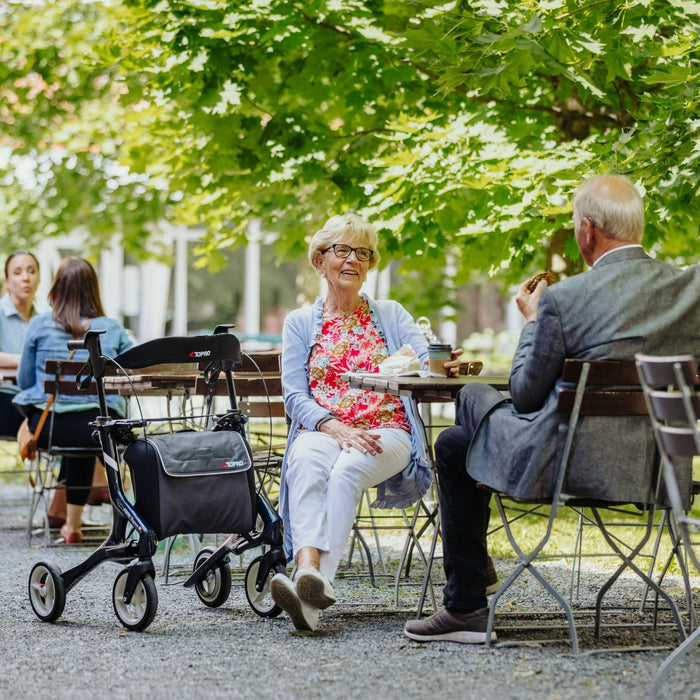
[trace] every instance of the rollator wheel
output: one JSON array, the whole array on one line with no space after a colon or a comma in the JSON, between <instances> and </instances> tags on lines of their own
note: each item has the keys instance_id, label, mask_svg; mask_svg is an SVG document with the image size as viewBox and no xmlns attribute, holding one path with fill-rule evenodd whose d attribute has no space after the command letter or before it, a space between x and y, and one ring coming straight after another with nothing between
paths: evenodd
<instances>
[{"instance_id":1,"label":"rollator wheel","mask_svg":"<svg viewBox=\"0 0 700 700\"><path fill-rule=\"evenodd\" d=\"M66 600L65 586L59 569L43 562L38 562L33 567L30 573L28 587L30 602L33 610L39 619L46 622L53 622L62 614Z\"/></svg>"},{"instance_id":2,"label":"rollator wheel","mask_svg":"<svg viewBox=\"0 0 700 700\"><path fill-rule=\"evenodd\" d=\"M128 604L124 601L124 593L129 572L128 567L118 574L113 587L113 605L116 616L127 629L135 631L142 631L150 625L156 615L158 604L158 597L155 583L151 574L143 574L140 579Z\"/></svg>"},{"instance_id":3,"label":"rollator wheel","mask_svg":"<svg viewBox=\"0 0 700 700\"><path fill-rule=\"evenodd\" d=\"M202 581L195 584L195 589L198 596L203 603L210 607L219 607L227 600L231 590L232 580L231 570L228 562L223 562L215 568L208 571L206 576ZM197 569L210 558L215 550L212 548L204 548L197 555L195 559L193 571Z\"/></svg>"},{"instance_id":4,"label":"rollator wheel","mask_svg":"<svg viewBox=\"0 0 700 700\"><path fill-rule=\"evenodd\" d=\"M261 591L256 590L256 581L262 558L262 555L252 561L246 570L245 579L245 590L247 599L254 612L260 616L266 618L270 618L278 616L283 610L275 603L270 594L270 583L276 571L271 569L264 583Z\"/></svg>"}]
</instances>

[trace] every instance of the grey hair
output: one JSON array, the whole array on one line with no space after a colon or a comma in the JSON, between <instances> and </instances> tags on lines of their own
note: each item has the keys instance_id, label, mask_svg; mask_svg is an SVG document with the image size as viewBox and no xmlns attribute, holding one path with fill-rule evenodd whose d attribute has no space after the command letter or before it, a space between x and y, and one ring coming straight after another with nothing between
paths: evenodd
<instances>
[{"instance_id":1,"label":"grey hair","mask_svg":"<svg viewBox=\"0 0 700 700\"><path fill-rule=\"evenodd\" d=\"M354 247L366 247L372 250L373 254L369 262L369 269L377 268L380 258L378 250L378 236L373 226L354 213L349 213L342 215L337 215L330 218L321 229L314 234L309 242L308 259L314 267L322 251L335 243L345 243Z\"/></svg>"},{"instance_id":2,"label":"grey hair","mask_svg":"<svg viewBox=\"0 0 700 700\"><path fill-rule=\"evenodd\" d=\"M642 199L633 182L628 178L621 175L606 174L596 176L586 181L575 195L573 201L574 221L577 228L583 218L591 219L604 236L611 239L633 243L640 243L644 230L644 207Z\"/></svg>"}]
</instances>

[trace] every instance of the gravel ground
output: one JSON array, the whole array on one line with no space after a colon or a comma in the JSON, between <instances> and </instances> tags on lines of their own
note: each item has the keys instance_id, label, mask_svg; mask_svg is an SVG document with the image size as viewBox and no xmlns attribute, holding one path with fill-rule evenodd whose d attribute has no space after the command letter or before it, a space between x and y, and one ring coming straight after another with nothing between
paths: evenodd
<instances>
[{"instance_id":1,"label":"gravel ground","mask_svg":"<svg viewBox=\"0 0 700 700\"><path fill-rule=\"evenodd\" d=\"M373 589L365 576L348 576L337 581L338 604L323 613L319 632L314 636L295 635L286 616L266 620L255 615L246 602L242 582L235 577L231 596L221 608L205 608L194 592L179 585L193 557L186 543L175 551L168 585L160 574L156 581L160 606L154 621L144 633L123 630L112 609L111 590L119 565L107 563L90 574L68 593L65 611L54 625L37 620L26 597L29 570L36 561L48 561L64 570L86 558L90 546L28 546L24 529L28 495L24 487L0 486L0 589L4 592L0 617L0 647L4 654L0 684L2 697L43 698L132 698L229 697L247 699L276 696L298 698L422 698L429 694L465 698L531 698L558 700L603 697L612 700L648 697L650 681L669 649L594 652L605 644L676 644L679 636L668 627L656 633L629 627L640 618L636 613L610 614L605 619L619 624L596 643L590 631L591 615L580 614L581 656L573 657L560 622L538 634L561 641L521 643L535 634L524 626L547 619L547 615L531 616L532 610L557 610L528 574L498 607L496 624L500 642L493 648L445 643L417 644L402 637L403 622L416 613L417 586L402 586L399 607L393 603L393 582L386 579ZM682 661L665 685L662 697L700 699L700 648ZM585 563L580 603L589 605L605 572ZM614 588L615 599L627 605L639 598L640 584L623 578ZM548 577L568 592L568 569L559 561L543 565ZM513 560L495 562L501 577L513 569ZM155 555L156 570L161 573L163 553ZM669 582L674 595L681 593L678 580Z\"/></svg>"}]
</instances>

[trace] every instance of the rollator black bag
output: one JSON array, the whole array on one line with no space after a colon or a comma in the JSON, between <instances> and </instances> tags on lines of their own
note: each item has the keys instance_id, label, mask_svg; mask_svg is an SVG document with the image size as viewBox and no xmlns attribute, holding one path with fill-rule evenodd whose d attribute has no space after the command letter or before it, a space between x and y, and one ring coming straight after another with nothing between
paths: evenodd
<instances>
[{"instance_id":1,"label":"rollator black bag","mask_svg":"<svg viewBox=\"0 0 700 700\"><path fill-rule=\"evenodd\" d=\"M236 431L187 431L139 438L125 449L124 458L131 469L136 509L154 530L159 540L176 534L198 533L246 533L253 529L256 517L256 502L251 453L243 437Z\"/></svg>"}]
</instances>

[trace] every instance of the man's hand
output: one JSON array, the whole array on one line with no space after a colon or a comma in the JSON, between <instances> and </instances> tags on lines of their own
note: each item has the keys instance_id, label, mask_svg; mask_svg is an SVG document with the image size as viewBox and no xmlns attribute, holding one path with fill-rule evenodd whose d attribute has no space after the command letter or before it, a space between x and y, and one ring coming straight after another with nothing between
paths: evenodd
<instances>
[{"instance_id":1,"label":"man's hand","mask_svg":"<svg viewBox=\"0 0 700 700\"><path fill-rule=\"evenodd\" d=\"M532 293L528 292L528 286L531 280L527 280L520 285L515 299L518 308L524 317L526 322L534 321L536 319L539 300L543 291L548 285L545 279L541 279Z\"/></svg>"}]
</instances>

